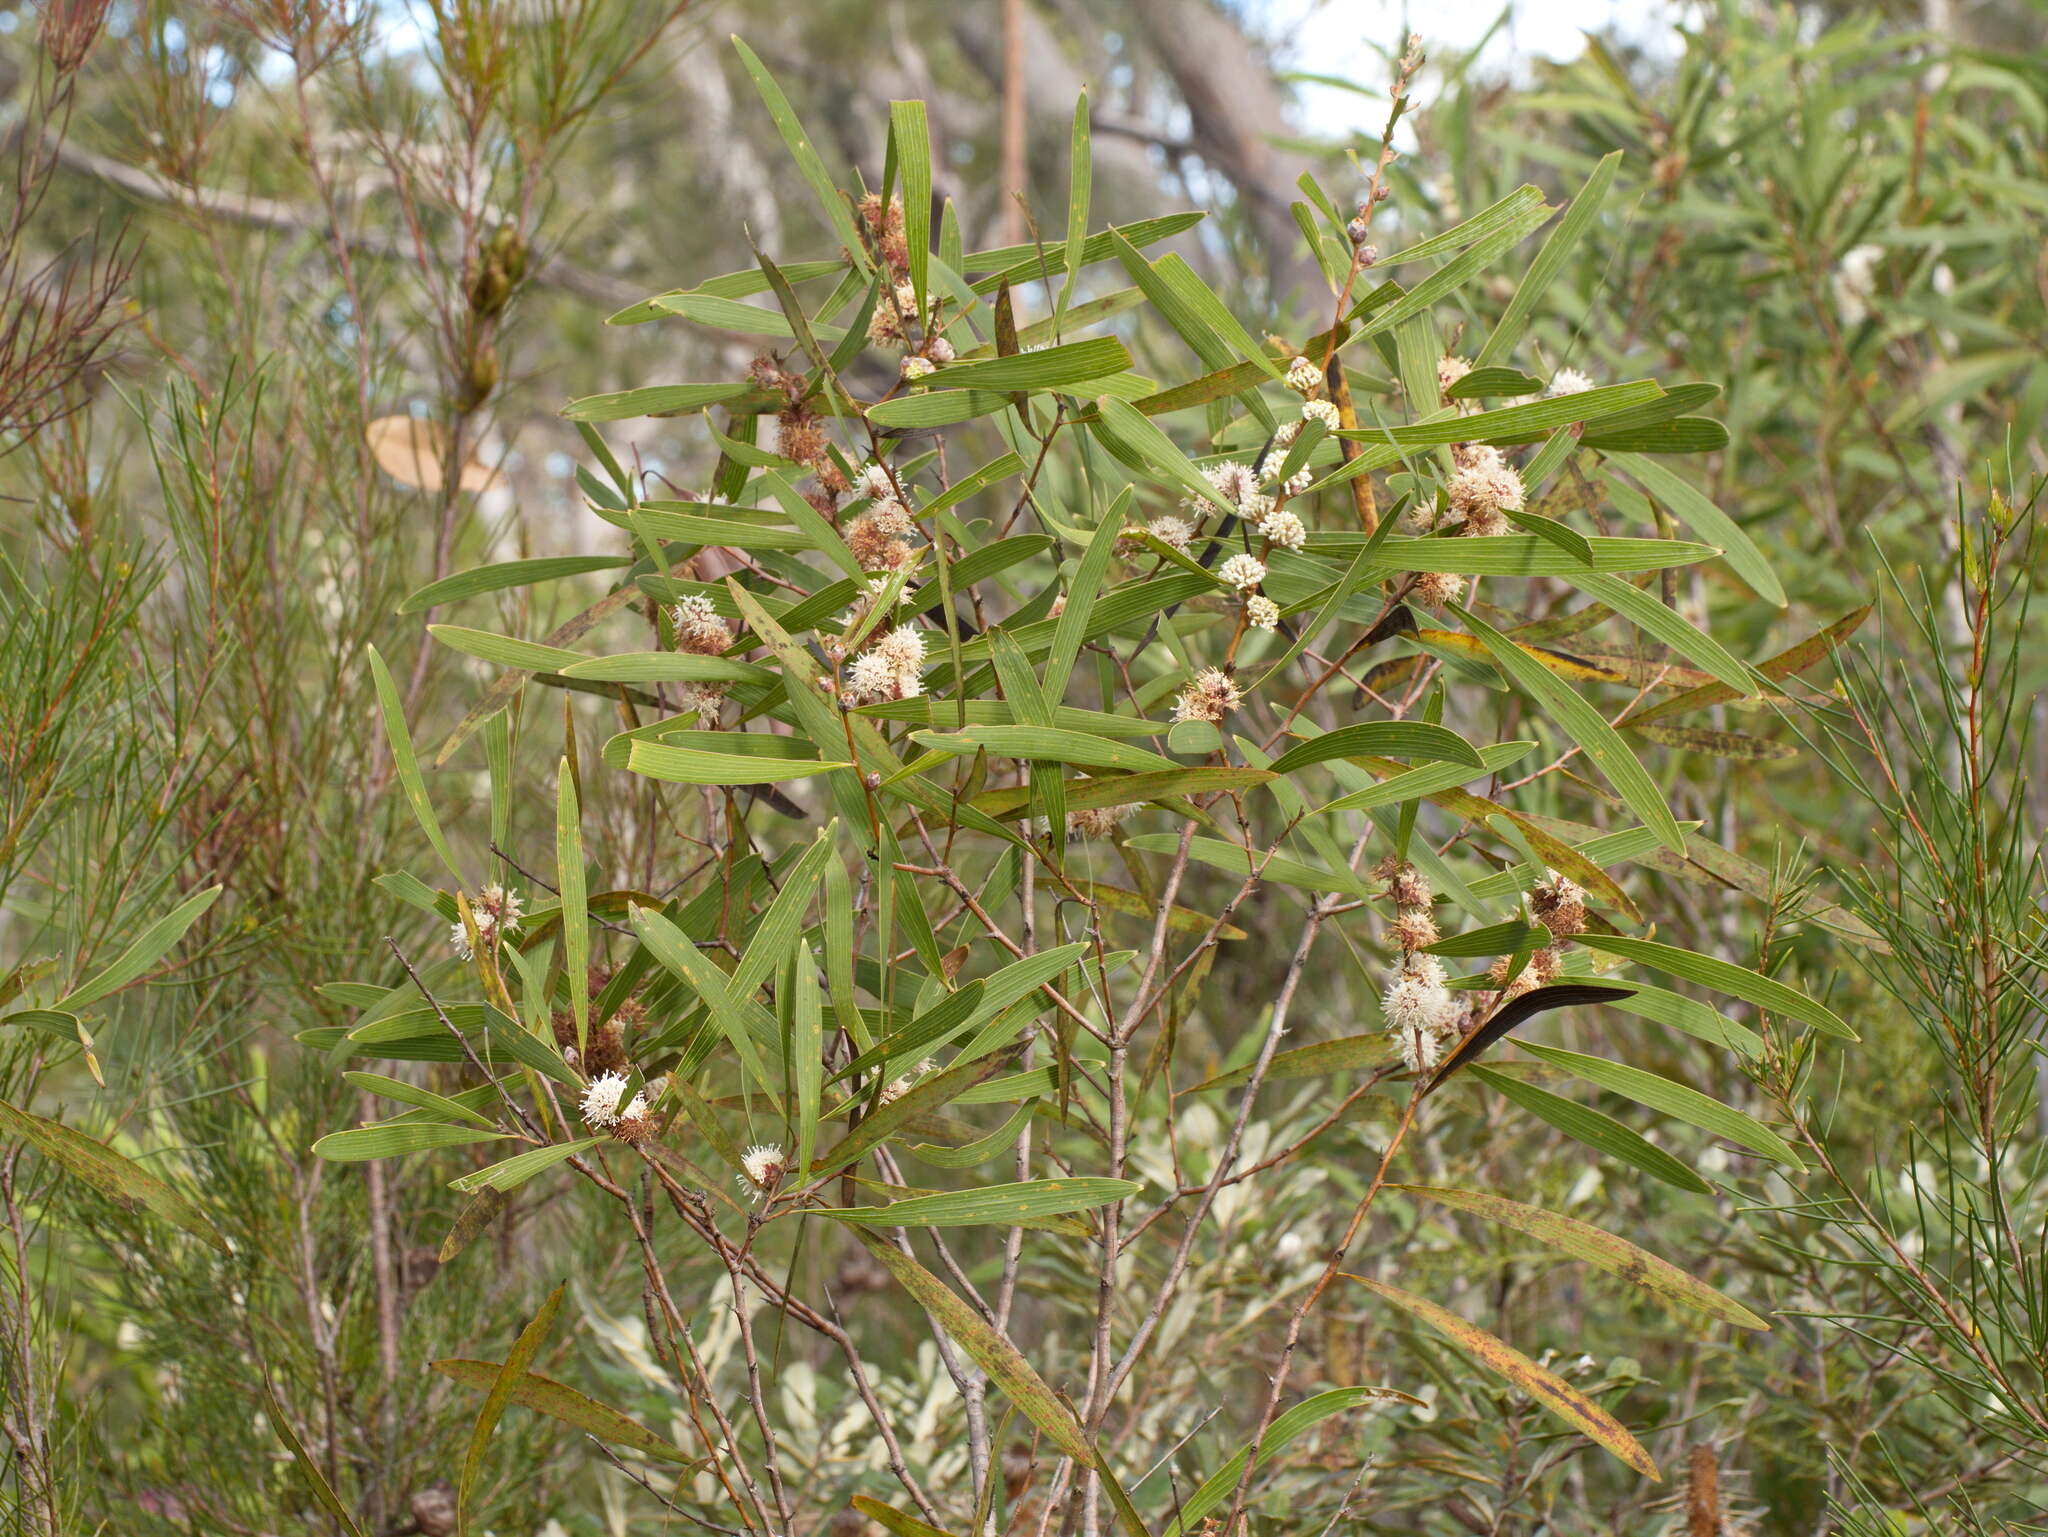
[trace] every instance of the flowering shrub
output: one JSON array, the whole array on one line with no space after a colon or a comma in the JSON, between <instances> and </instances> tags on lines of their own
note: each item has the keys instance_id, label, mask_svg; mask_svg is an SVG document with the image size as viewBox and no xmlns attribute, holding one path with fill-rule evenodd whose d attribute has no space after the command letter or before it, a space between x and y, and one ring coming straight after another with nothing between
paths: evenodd
<instances>
[{"instance_id":1,"label":"flowering shrub","mask_svg":"<svg viewBox=\"0 0 2048 1537\"><path fill-rule=\"evenodd\" d=\"M399 953L390 985L345 984L360 1021L304 1037L338 1055L416 1065L349 1077L402 1109L317 1143L335 1161L473 1147L446 1260L543 1181L586 1186L630 1250L651 1359L674 1390L673 1435L530 1371L561 1293L490 1363L440 1363L485 1395L457 1500L471 1503L496 1418L515 1403L586 1431L675 1508L723 1528L787 1534L851 1507L893 1531L1238 1528L1308 1430L1337 1416L1374 1421L1386 1446L1432 1398L1304 1333L1319 1308L1382 1307L1450 1341L1567 1433L1537 1442L1549 1477L1590 1441L1643 1477L1658 1467L1627 1417L1628 1375L1545 1365L1414 1286L1397 1247L1360 1241L1391 1203L1494 1223L1707 1326L1766 1327L1754 1310L1631 1240L1490 1191L1393 1183L1397 1160L1481 1104L1546 1122L1616 1170L1709 1194L1695 1164L1545 1083L1571 1077L1766 1160L1799 1161L1770 1125L1613 1056L1503 1043L1525 1022L1578 1007L1690 1033L1746 1057L1798 1054L1795 1026L1850 1037L1835 1013L1785 982L1646 937L1640 868L1696 875L1728 857L1675 817L1649 765L1709 707L1762 700L1824 647L1748 664L1677 610L1661 575L1703 563L1772 596L1756 547L1665 459L1719 446L1710 385L1594 380L1523 353L1529 324L1574 244L1597 238L1611 155L1544 239L1483 342L1447 352L1438 316L1484 310L1477 288L1558 212L1527 186L1447 232L1383 257L1373 239L1389 158L1346 213L1309 181L1296 217L1331 289L1321 330L1259 338L1163 243L1197 225L1196 213L1089 231L1088 114L1078 111L1065 238L971 253L935 193L923 105L895 103L880 191L840 192L773 79L741 51L839 246L656 296L611 318L621 325L678 316L766 339L745 379L642 387L571 404L589 446L588 505L617 530L615 587L542 641L442 623L438 641L502 670L433 762L480 752L492 784L488 843L465 858L445 834L391 680L373 656L398 776L440 867L385 884L450 927L440 954ZM1240 1400L1196 1426L1162 1420L1155 1393L1215 1302L1190 1292L1253 1191L1283 1185L1325 1131L1368 1120L1377 1163L1322 1183L1328 1243L1283 1245ZM647 414L700 415L719 460L701 495L653 499L608 449L597 424ZM516 741L546 727L543 684L569 700L549 851L511 846ZM1369 959L1380 1019L1299 1018L1302 976L1331 950ZM577 557L480 568L436 586L442 602L589 571ZM1309 1086L1297 1132L1251 1132L1262 1089ZM1653 975L1769 1011L1761 1034ZM903 1311L861 1296L901 1291L929 1323L929 1346L903 1350ZM1590 655L1558 648L1602 625L1634 636Z\"/></svg>"}]
</instances>

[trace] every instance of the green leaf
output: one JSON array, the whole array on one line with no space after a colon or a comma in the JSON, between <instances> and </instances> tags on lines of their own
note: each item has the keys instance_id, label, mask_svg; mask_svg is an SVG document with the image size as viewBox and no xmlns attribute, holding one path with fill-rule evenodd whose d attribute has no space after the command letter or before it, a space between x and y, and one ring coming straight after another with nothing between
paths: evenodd
<instances>
[{"instance_id":1,"label":"green leaf","mask_svg":"<svg viewBox=\"0 0 2048 1537\"><path fill-rule=\"evenodd\" d=\"M769 684L778 680L773 670L742 661L678 652L639 652L600 657L577 656L576 661L561 668L562 676L590 681L638 684L668 682Z\"/></svg>"},{"instance_id":2,"label":"green leaf","mask_svg":"<svg viewBox=\"0 0 2048 1537\"><path fill-rule=\"evenodd\" d=\"M630 556L576 555L504 562L475 568L424 586L407 597L394 611L400 615L408 615L490 592L522 587L596 571L631 566Z\"/></svg>"},{"instance_id":3,"label":"green leaf","mask_svg":"<svg viewBox=\"0 0 2048 1537\"><path fill-rule=\"evenodd\" d=\"M754 998L733 988L726 974L711 962L676 925L661 914L636 904L629 909L630 923L653 958L705 1002L713 1018L761 1089L773 1095L774 1081L761 1054L760 1043L778 1038L775 1022Z\"/></svg>"},{"instance_id":4,"label":"green leaf","mask_svg":"<svg viewBox=\"0 0 2048 1537\"><path fill-rule=\"evenodd\" d=\"M1657 786L1607 719L1583 697L1527 655L1515 642L1455 604L1450 606L1514 684L1539 702L1565 729L1569 737L1601 771L1643 823L1656 833L1665 846L1683 855L1684 836Z\"/></svg>"},{"instance_id":5,"label":"green leaf","mask_svg":"<svg viewBox=\"0 0 2048 1537\"><path fill-rule=\"evenodd\" d=\"M1055 307L1054 326L1056 333L1064 324L1078 279L1078 273L1086 240L1092 188L1091 120L1086 89L1079 94L1073 116L1070 145L1068 213L1062 261L1066 271Z\"/></svg>"},{"instance_id":6,"label":"green leaf","mask_svg":"<svg viewBox=\"0 0 2048 1537\"><path fill-rule=\"evenodd\" d=\"M460 885L463 878L444 837L427 795L409 733L404 720L402 703L384 660L374 646L366 648L385 729L402 792L433 849Z\"/></svg>"},{"instance_id":7,"label":"green leaf","mask_svg":"<svg viewBox=\"0 0 2048 1537\"><path fill-rule=\"evenodd\" d=\"M579 652L482 630L445 624L433 624L426 628L437 642L459 652L505 667L542 672L556 672L586 659Z\"/></svg>"},{"instance_id":8,"label":"green leaf","mask_svg":"<svg viewBox=\"0 0 2048 1537\"><path fill-rule=\"evenodd\" d=\"M748 382L723 382L644 387L618 392L593 395L571 400L559 413L569 421L604 422L646 417L664 417L693 413L760 393ZM688 313L659 301L652 302L657 312ZM764 317L772 312L734 305ZM678 300L697 296L679 294L672 297Z\"/></svg>"},{"instance_id":9,"label":"green leaf","mask_svg":"<svg viewBox=\"0 0 2048 1537\"><path fill-rule=\"evenodd\" d=\"M802 176L809 185L836 236L863 272L869 268L849 207L819 157L811 139L778 83L753 51L736 36L731 39Z\"/></svg>"},{"instance_id":10,"label":"green leaf","mask_svg":"<svg viewBox=\"0 0 2048 1537\"><path fill-rule=\"evenodd\" d=\"M530 1149L486 1168L463 1175L450 1182L450 1188L468 1193L489 1189L503 1193L511 1191L551 1167L608 1140L605 1136L587 1138Z\"/></svg>"},{"instance_id":11,"label":"green leaf","mask_svg":"<svg viewBox=\"0 0 2048 1537\"><path fill-rule=\"evenodd\" d=\"M1417 721L1378 721L1346 726L1307 739L1283 753L1270 764L1272 772L1283 775L1331 759L1371 755L1418 758L1467 766L1477 773L1487 767L1479 752L1455 733L1443 727Z\"/></svg>"},{"instance_id":12,"label":"green leaf","mask_svg":"<svg viewBox=\"0 0 2048 1537\"><path fill-rule=\"evenodd\" d=\"M1119 458L1155 469L1176 485L1233 517L1237 510L1154 422L1127 402L1103 396L1098 402L1098 416L1090 428Z\"/></svg>"},{"instance_id":13,"label":"green leaf","mask_svg":"<svg viewBox=\"0 0 2048 1537\"><path fill-rule=\"evenodd\" d=\"M1602 1153L1676 1187L1702 1194L1710 1194L1713 1188L1692 1169L1613 1118L1497 1070L1476 1064L1465 1068L1466 1075L1480 1079L1515 1104L1569 1136Z\"/></svg>"},{"instance_id":14,"label":"green leaf","mask_svg":"<svg viewBox=\"0 0 2048 1537\"><path fill-rule=\"evenodd\" d=\"M993 414L1010 406L1012 401L1010 394L981 389L961 388L900 395L872 406L865 412L869 422L879 427L902 430L922 430L951 425Z\"/></svg>"},{"instance_id":15,"label":"green leaf","mask_svg":"<svg viewBox=\"0 0 2048 1537\"><path fill-rule=\"evenodd\" d=\"M1784 608L1788 602L1783 587L1759 549L1745 531L1698 489L1666 466L1633 453L1609 454L1607 461L1628 474L1670 511L1677 520L1722 548L1729 566L1752 590L1777 607Z\"/></svg>"},{"instance_id":16,"label":"green leaf","mask_svg":"<svg viewBox=\"0 0 2048 1537\"><path fill-rule=\"evenodd\" d=\"M333 1162L371 1161L421 1151L507 1139L507 1134L427 1121L402 1121L358 1127L325 1135L312 1145L314 1155Z\"/></svg>"},{"instance_id":17,"label":"green leaf","mask_svg":"<svg viewBox=\"0 0 2048 1537\"><path fill-rule=\"evenodd\" d=\"M579 1058L587 1050L589 1021L589 921L577 785L567 756L559 759L555 847L564 969L568 983Z\"/></svg>"},{"instance_id":18,"label":"green leaf","mask_svg":"<svg viewBox=\"0 0 2048 1537\"><path fill-rule=\"evenodd\" d=\"M830 1207L817 1209L816 1215L847 1223L873 1227L1007 1226L1032 1218L1095 1208L1128 1198L1143 1188L1137 1181L1102 1178L1074 1178L988 1185L972 1190L914 1197L875 1207Z\"/></svg>"},{"instance_id":19,"label":"green leaf","mask_svg":"<svg viewBox=\"0 0 2048 1537\"><path fill-rule=\"evenodd\" d=\"M28 1141L44 1156L127 1210L143 1209L202 1240L223 1253L229 1253L228 1244L199 1208L155 1173L100 1142L59 1123L0 1102L0 1130Z\"/></svg>"},{"instance_id":20,"label":"green leaf","mask_svg":"<svg viewBox=\"0 0 2048 1537\"><path fill-rule=\"evenodd\" d=\"M548 1377L524 1370L513 1379L505 1402L541 1413L604 1441L666 1461L684 1463L696 1461L689 1454L622 1413ZM502 1363L456 1358L431 1361L431 1369L471 1388L491 1389L503 1370Z\"/></svg>"},{"instance_id":21,"label":"green leaf","mask_svg":"<svg viewBox=\"0 0 2048 1537\"><path fill-rule=\"evenodd\" d=\"M1490 538L1394 536L1383 540L1369 570L1375 579L1383 572L1444 572L1473 575L1578 577L1587 571L1642 572L1683 566L1714 558L1719 552L1710 546L1671 540L1594 537L1585 538L1586 556L1534 535L1504 535ZM1349 559L1363 547L1364 535L1329 533L1309 536L1308 552Z\"/></svg>"},{"instance_id":22,"label":"green leaf","mask_svg":"<svg viewBox=\"0 0 2048 1537\"><path fill-rule=\"evenodd\" d=\"M1530 266L1495 329L1475 358L1476 371L1509 355L1526 330L1538 303L1565 265L1573 249L1590 230L1609 191L1624 153L1617 149L1601 159Z\"/></svg>"},{"instance_id":23,"label":"green leaf","mask_svg":"<svg viewBox=\"0 0 2048 1537\"><path fill-rule=\"evenodd\" d=\"M263 1376L268 1417L275 1432L286 1447L294 1463L312 1491L317 1502L348 1537L364 1537L361 1527L338 1497L290 1424L266 1371Z\"/></svg>"},{"instance_id":24,"label":"green leaf","mask_svg":"<svg viewBox=\"0 0 2048 1537\"><path fill-rule=\"evenodd\" d=\"M670 782L716 786L735 786L778 782L806 777L851 766L845 761L808 760L735 753L714 753L641 740L632 741L626 765L633 772Z\"/></svg>"},{"instance_id":25,"label":"green leaf","mask_svg":"<svg viewBox=\"0 0 2048 1537\"><path fill-rule=\"evenodd\" d=\"M343 1072L344 1080L354 1086L381 1097L429 1111L437 1117L461 1121L492 1131L497 1129L487 1116L459 1101L425 1088L379 1074L357 1071Z\"/></svg>"},{"instance_id":26,"label":"green leaf","mask_svg":"<svg viewBox=\"0 0 2048 1537\"><path fill-rule=\"evenodd\" d=\"M1610 1091L1802 1171L1805 1167L1792 1147L1774 1132L1754 1118L1693 1089L1631 1065L1558 1048L1523 1042L1522 1049L1546 1062Z\"/></svg>"},{"instance_id":27,"label":"green leaf","mask_svg":"<svg viewBox=\"0 0 2048 1537\"><path fill-rule=\"evenodd\" d=\"M903 100L890 103L890 129L903 182L904 221L911 280L920 315L928 312L925 301L930 253L930 225L932 190L931 150L925 102L919 100Z\"/></svg>"},{"instance_id":28,"label":"green leaf","mask_svg":"<svg viewBox=\"0 0 2048 1537\"><path fill-rule=\"evenodd\" d=\"M1498 1375L1646 1477L1659 1480L1659 1471L1648 1453L1623 1425L1592 1399L1492 1335L1437 1304L1387 1284L1358 1275L1348 1277L1420 1319Z\"/></svg>"},{"instance_id":29,"label":"green leaf","mask_svg":"<svg viewBox=\"0 0 2048 1537\"><path fill-rule=\"evenodd\" d=\"M931 750L961 755L984 751L993 755L1035 761L1068 763L1092 768L1162 772L1181 767L1173 760L1127 742L1100 738L1081 732L1027 725L971 726L960 732L913 731L912 740Z\"/></svg>"},{"instance_id":30,"label":"green leaf","mask_svg":"<svg viewBox=\"0 0 2048 1537\"><path fill-rule=\"evenodd\" d=\"M76 1012L136 982L182 939L191 926L217 901L223 888L217 885L201 890L151 924L112 964L59 999L53 1007L58 1012Z\"/></svg>"},{"instance_id":31,"label":"green leaf","mask_svg":"<svg viewBox=\"0 0 2048 1537\"><path fill-rule=\"evenodd\" d=\"M1007 357L952 363L941 368L928 382L934 385L970 387L985 390L1007 392L1052 390L1103 378L1132 367L1132 358L1122 342L1114 337L1097 337Z\"/></svg>"},{"instance_id":32,"label":"green leaf","mask_svg":"<svg viewBox=\"0 0 2048 1537\"><path fill-rule=\"evenodd\" d=\"M1617 577L1600 573L1584 573L1570 578L1573 584L1735 691L1736 699L1755 699L1759 687L1745 666L1713 639L1649 593Z\"/></svg>"},{"instance_id":33,"label":"green leaf","mask_svg":"<svg viewBox=\"0 0 2048 1537\"><path fill-rule=\"evenodd\" d=\"M1081 1427L1016 1348L930 1272L888 1242L855 1229L864 1246L1006 1394L1019 1411L1060 1451L1086 1466L1095 1466L1096 1456Z\"/></svg>"},{"instance_id":34,"label":"green leaf","mask_svg":"<svg viewBox=\"0 0 2048 1537\"><path fill-rule=\"evenodd\" d=\"M1852 1042L1861 1039L1835 1012L1791 987L1746 968L1667 944L1625 936L1588 933L1579 937L1586 946L1719 991L1765 1009L1797 1019L1829 1035Z\"/></svg>"},{"instance_id":35,"label":"green leaf","mask_svg":"<svg viewBox=\"0 0 2048 1537\"><path fill-rule=\"evenodd\" d=\"M483 1455L498 1422L554 1323L563 1299L565 1287L558 1285L518 1336L505 1361L498 1366L478 1414L460 1472L457 1496L458 1525L463 1532L469 1529L469 1507L481 1470Z\"/></svg>"},{"instance_id":36,"label":"green leaf","mask_svg":"<svg viewBox=\"0 0 2048 1537\"><path fill-rule=\"evenodd\" d=\"M1746 1329L1769 1332L1770 1326L1764 1319L1677 1266L1621 1238L1579 1220L1489 1194L1451 1188L1390 1184L1386 1188L1470 1213L1525 1234L1632 1283L1668 1305L1694 1310Z\"/></svg>"}]
</instances>

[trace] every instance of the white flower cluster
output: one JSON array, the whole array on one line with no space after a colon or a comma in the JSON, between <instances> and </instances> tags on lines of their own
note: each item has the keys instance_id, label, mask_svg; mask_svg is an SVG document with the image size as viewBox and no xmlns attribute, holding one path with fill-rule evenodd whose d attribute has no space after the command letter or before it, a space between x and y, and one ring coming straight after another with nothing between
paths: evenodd
<instances>
[{"instance_id":1,"label":"white flower cluster","mask_svg":"<svg viewBox=\"0 0 2048 1537\"><path fill-rule=\"evenodd\" d=\"M1461 1011L1458 1001L1448 987L1442 965L1435 957L1419 953L1407 954L1383 997L1383 1014L1409 1071L1418 1072L1430 1070L1441 1060L1444 1046L1457 1036Z\"/></svg>"},{"instance_id":2,"label":"white flower cluster","mask_svg":"<svg viewBox=\"0 0 2048 1537\"><path fill-rule=\"evenodd\" d=\"M517 893L493 882L481 888L470 900L471 916L478 940L487 950L520 928L523 914L523 901ZM466 961L474 958L466 927L459 920L451 925L451 943L458 956Z\"/></svg>"},{"instance_id":3,"label":"white flower cluster","mask_svg":"<svg viewBox=\"0 0 2048 1537\"><path fill-rule=\"evenodd\" d=\"M598 1130L610 1130L623 1121L637 1119L645 1114L648 1108L644 1095L635 1094L630 1101L622 1104L629 1081L626 1075L616 1072L608 1072L593 1078L586 1087L581 1103L581 1112L585 1123Z\"/></svg>"},{"instance_id":4,"label":"white flower cluster","mask_svg":"<svg viewBox=\"0 0 2048 1537\"><path fill-rule=\"evenodd\" d=\"M758 1201L764 1194L772 1194L779 1185L787 1169L787 1157L781 1146L774 1144L756 1144L747 1148L741 1157L742 1173L736 1178L752 1200Z\"/></svg>"},{"instance_id":5,"label":"white flower cluster","mask_svg":"<svg viewBox=\"0 0 2048 1537\"><path fill-rule=\"evenodd\" d=\"M879 638L871 648L857 656L847 668L845 697L855 705L917 697L922 691L922 673L926 650L923 636L910 625L900 626Z\"/></svg>"},{"instance_id":6,"label":"white flower cluster","mask_svg":"<svg viewBox=\"0 0 2048 1537\"><path fill-rule=\"evenodd\" d=\"M1175 549L1184 551L1188 548L1194 534L1194 527L1187 519L1170 514L1153 518L1147 526L1147 531L1161 542Z\"/></svg>"},{"instance_id":7,"label":"white flower cluster","mask_svg":"<svg viewBox=\"0 0 2048 1537\"><path fill-rule=\"evenodd\" d=\"M1173 717L1176 722L1199 721L1217 723L1242 704L1242 693L1229 676L1219 669L1209 668L1202 671L1182 690L1175 703Z\"/></svg>"},{"instance_id":8,"label":"white flower cluster","mask_svg":"<svg viewBox=\"0 0 2048 1537\"><path fill-rule=\"evenodd\" d=\"M718 614L709 595L694 593L683 596L669 609L678 647L694 655L720 655L735 643L729 626Z\"/></svg>"},{"instance_id":9,"label":"white flower cluster","mask_svg":"<svg viewBox=\"0 0 2048 1537\"><path fill-rule=\"evenodd\" d=\"M1258 587L1267 575L1267 567L1257 557L1241 552L1228 557L1219 567L1217 574L1222 581L1243 591L1249 591Z\"/></svg>"}]
</instances>

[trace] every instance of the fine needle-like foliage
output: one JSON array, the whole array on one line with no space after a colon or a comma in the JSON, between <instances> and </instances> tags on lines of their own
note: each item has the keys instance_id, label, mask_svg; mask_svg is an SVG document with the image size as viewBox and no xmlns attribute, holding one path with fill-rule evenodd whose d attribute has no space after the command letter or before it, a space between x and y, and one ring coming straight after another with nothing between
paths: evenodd
<instances>
[{"instance_id":1,"label":"fine needle-like foliage","mask_svg":"<svg viewBox=\"0 0 2048 1537\"><path fill-rule=\"evenodd\" d=\"M1500 1189L1440 1186L1443 1152L1499 1122L1545 1122L1586 1160L1702 1198L1745 1174L1688 1156L1700 1128L1762 1167L1802 1168L1790 1131L1630 1061L1632 1037L1677 1028L1732 1055L1822 1059L1855 1028L1782 968L1769 975L1664 940L1634 871L1711 874L1729 855L1669 808L1665 736L1723 703L1770 701L1826 647L1748 658L1673 607L1662 576L1715 562L1774 604L1784 592L1763 552L1677 468L1726 438L1699 410L1715 383L1545 372L1523 341L1559 273L1597 241L1616 156L1560 207L1530 185L1407 249L1380 249L1389 153L1348 210L1306 178L1295 214L1329 286L1316 329L1260 336L1163 241L1199 226L1198 211L1123 225L1091 202L1087 106L1076 113L1067 225L1019 246L969 252L935 182L924 104L894 103L880 183L845 185L759 57L735 45L814 201L819 240L632 305L614 325L688 318L760 340L743 378L649 384L569 404L589 451L579 488L614 533L609 590L542 636L465 622L468 599L588 572L590 560L519 562L455 572L406 606L437 608L436 641L495 670L455 729L420 738L385 661L368 652L396 774L433 857L378 882L439 926L431 945L364 946L334 989L356 1019L304 1033L383 1113L321 1136L316 1152L342 1163L464 1150L444 1259L477 1264L491 1222L580 1184L600 1198L580 1211L630 1254L608 1305L646 1317L652 1364L678 1395L672 1424L647 1424L530 1370L561 1302L500 1330L501 1360L437 1362L478 1404L456 1491L467 1521L511 1470L493 1457L493 1427L516 1406L588 1432L672 1509L723 1530L789 1533L853 1507L895 1532L1237 1529L1312 1424L1423 1402L1399 1359L1348 1359L1325 1326L1368 1309L1500 1378L1506 1416L1545 1415L1532 1481L1606 1457L1599 1481L1661 1478L1625 1380L1535 1357L1395 1246L1359 1241L1388 1206L1476 1215L1603 1288L1640 1291L1693 1330L1766 1330L1771 1300L1712 1289L1650 1232L1604 1231ZM1316 1185L1329 1240L1262 1309L1275 1324L1233 1368L1243 1391L1192 1426L1156 1402L1176 1354L1199 1350L1210 1304L1188 1290L1250 1198L1287 1184L1325 1131L1363 1124L1371 1158ZM648 414L691 417L719 457L696 493L653 487L608 448L602 424ZM1614 1015L1611 1055L1510 1046L1524 1022L1595 1007ZM1303 979L1345 957L1376 978L1380 1017L1319 1018ZM1491 334L1444 341L1465 291L1505 280L1513 292ZM1312 1096L1296 1132L1247 1138L1260 1097L1282 1083ZM441 787L457 765L488 775L488 825L462 826ZM1768 1013L1769 1043L1674 982ZM1560 645L1602 623L1642 644ZM937 1375L915 1386L895 1363L923 1348ZM1392 91L1397 122L1421 56L1412 47Z\"/></svg>"}]
</instances>

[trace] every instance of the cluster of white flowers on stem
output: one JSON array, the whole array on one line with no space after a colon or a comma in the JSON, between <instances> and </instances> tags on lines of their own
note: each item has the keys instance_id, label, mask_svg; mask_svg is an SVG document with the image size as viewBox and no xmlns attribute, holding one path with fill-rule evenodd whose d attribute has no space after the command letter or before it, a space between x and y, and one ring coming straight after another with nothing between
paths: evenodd
<instances>
[{"instance_id":1,"label":"cluster of white flowers on stem","mask_svg":"<svg viewBox=\"0 0 2048 1537\"><path fill-rule=\"evenodd\" d=\"M856 705L911 698L923 693L922 671L926 652L924 637L910 625L902 625L884 634L848 665L843 698Z\"/></svg>"},{"instance_id":2,"label":"cluster of white flowers on stem","mask_svg":"<svg viewBox=\"0 0 2048 1537\"><path fill-rule=\"evenodd\" d=\"M1439 938L1432 911L1433 895L1427 882L1412 865L1388 860L1375 873L1384 879L1396 912L1388 930L1402 956L1383 996L1382 1006L1389 1033L1408 1070L1421 1073L1437 1066L1447 1045L1458 1039L1465 1011L1458 997L1449 989L1441 963L1423 950Z\"/></svg>"},{"instance_id":3,"label":"cluster of white flowers on stem","mask_svg":"<svg viewBox=\"0 0 2048 1537\"><path fill-rule=\"evenodd\" d=\"M1242 693L1228 674L1219 669L1211 668L1200 671L1193 680L1182 689L1175 703L1173 717L1176 722L1199 721L1217 723L1242 704Z\"/></svg>"},{"instance_id":4,"label":"cluster of white flowers on stem","mask_svg":"<svg viewBox=\"0 0 2048 1537\"><path fill-rule=\"evenodd\" d=\"M489 950L506 936L516 932L521 924L523 913L522 899L517 893L493 882L484 886L470 900L470 911L478 942ZM468 931L461 921L451 924L451 943L458 956L466 961L474 958Z\"/></svg>"}]
</instances>

